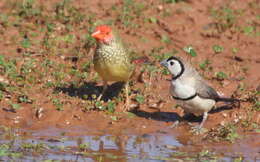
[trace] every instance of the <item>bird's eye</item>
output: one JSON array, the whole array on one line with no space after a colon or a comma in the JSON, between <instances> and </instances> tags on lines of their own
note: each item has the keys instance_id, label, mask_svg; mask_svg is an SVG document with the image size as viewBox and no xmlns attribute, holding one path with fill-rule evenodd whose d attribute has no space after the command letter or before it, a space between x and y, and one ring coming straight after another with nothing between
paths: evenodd
<instances>
[{"instance_id":1,"label":"bird's eye","mask_svg":"<svg viewBox=\"0 0 260 162\"><path fill-rule=\"evenodd\" d=\"M174 63L172 60L170 63L171 66L175 64Z\"/></svg>"}]
</instances>

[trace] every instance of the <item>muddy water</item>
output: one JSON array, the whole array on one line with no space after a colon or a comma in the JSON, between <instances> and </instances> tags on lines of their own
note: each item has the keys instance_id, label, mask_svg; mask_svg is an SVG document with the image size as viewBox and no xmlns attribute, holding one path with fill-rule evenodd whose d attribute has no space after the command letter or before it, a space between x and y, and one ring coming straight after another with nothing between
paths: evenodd
<instances>
[{"instance_id":1,"label":"muddy water","mask_svg":"<svg viewBox=\"0 0 260 162\"><path fill-rule=\"evenodd\" d=\"M71 131L55 128L49 128L49 129L38 131L12 130L13 138L11 141L9 136L1 139L1 144L12 143L11 147L11 151L16 152L22 152L23 156L16 158L9 156L0 156L0 160L8 161L12 160L31 161L55 160L76 161L128 161L132 162L139 161L159 162L164 161L200 161L204 160L223 161L234 161L235 159L239 159L249 161L259 161L260 144L257 140L260 136L259 134L253 134L243 137L243 140L239 140L232 144L227 144L221 143L205 146L203 141L200 143L196 143L192 136L177 136L169 132L160 132L140 135L134 134L128 134L114 135L110 134L98 135L83 135L80 129ZM26 144L38 145L39 147L31 148L33 149L22 147Z\"/></svg>"}]
</instances>

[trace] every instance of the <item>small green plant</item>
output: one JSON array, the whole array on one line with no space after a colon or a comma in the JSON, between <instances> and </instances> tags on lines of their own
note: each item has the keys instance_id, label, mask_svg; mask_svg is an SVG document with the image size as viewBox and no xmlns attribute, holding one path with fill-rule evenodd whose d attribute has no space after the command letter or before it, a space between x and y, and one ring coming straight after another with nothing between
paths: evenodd
<instances>
[{"instance_id":1,"label":"small green plant","mask_svg":"<svg viewBox=\"0 0 260 162\"><path fill-rule=\"evenodd\" d=\"M63 104L59 99L55 98L51 100L53 101L52 102L56 108L56 110L61 111L65 110L63 108Z\"/></svg>"},{"instance_id":2,"label":"small green plant","mask_svg":"<svg viewBox=\"0 0 260 162\"><path fill-rule=\"evenodd\" d=\"M215 75L218 80L223 80L227 78L228 77L226 73L222 72L217 72Z\"/></svg>"},{"instance_id":3,"label":"small green plant","mask_svg":"<svg viewBox=\"0 0 260 162\"><path fill-rule=\"evenodd\" d=\"M197 54L193 47L190 45L188 46L183 48L184 51L188 54L193 57L197 56Z\"/></svg>"},{"instance_id":4,"label":"small green plant","mask_svg":"<svg viewBox=\"0 0 260 162\"><path fill-rule=\"evenodd\" d=\"M29 99L27 95L21 95L19 96L18 97L18 103L32 103L32 100Z\"/></svg>"},{"instance_id":5,"label":"small green plant","mask_svg":"<svg viewBox=\"0 0 260 162\"><path fill-rule=\"evenodd\" d=\"M105 110L106 108L101 101L97 101L96 103L95 101L95 108L99 109L100 110Z\"/></svg>"},{"instance_id":6,"label":"small green plant","mask_svg":"<svg viewBox=\"0 0 260 162\"><path fill-rule=\"evenodd\" d=\"M228 125L221 127L219 131L220 131L219 134L220 132L220 137L222 137L224 139L233 143L235 140L239 138L239 136L236 130L236 129L235 125L231 124L228 124Z\"/></svg>"},{"instance_id":7,"label":"small green plant","mask_svg":"<svg viewBox=\"0 0 260 162\"><path fill-rule=\"evenodd\" d=\"M158 19L154 17L150 17L149 20L149 22L156 24L158 20L156 20Z\"/></svg>"},{"instance_id":8,"label":"small green plant","mask_svg":"<svg viewBox=\"0 0 260 162\"><path fill-rule=\"evenodd\" d=\"M40 152L44 150L47 146L43 143L35 143L37 144L31 143L22 143L21 146L22 149L25 150L29 151L30 150L36 152Z\"/></svg>"},{"instance_id":9,"label":"small green plant","mask_svg":"<svg viewBox=\"0 0 260 162\"><path fill-rule=\"evenodd\" d=\"M9 60L3 57L5 56L1 55L0 56L0 74L5 75L12 79L17 79L19 75L17 71L16 64L16 60Z\"/></svg>"},{"instance_id":10,"label":"small green plant","mask_svg":"<svg viewBox=\"0 0 260 162\"><path fill-rule=\"evenodd\" d=\"M24 48L30 48L31 47L31 43L29 39L28 38L24 38L21 42L21 46Z\"/></svg>"},{"instance_id":11,"label":"small green plant","mask_svg":"<svg viewBox=\"0 0 260 162\"><path fill-rule=\"evenodd\" d=\"M107 104L107 110L112 113L115 111L116 103L112 101L109 101Z\"/></svg>"},{"instance_id":12,"label":"small green plant","mask_svg":"<svg viewBox=\"0 0 260 162\"><path fill-rule=\"evenodd\" d=\"M243 29L244 34L248 35L252 35L254 33L255 29L255 27L253 26L245 26Z\"/></svg>"},{"instance_id":13,"label":"small green plant","mask_svg":"<svg viewBox=\"0 0 260 162\"><path fill-rule=\"evenodd\" d=\"M114 121L118 121L118 117L116 116L110 116L110 118Z\"/></svg>"},{"instance_id":14,"label":"small green plant","mask_svg":"<svg viewBox=\"0 0 260 162\"><path fill-rule=\"evenodd\" d=\"M80 151L87 151L90 147L90 143L82 143L81 145L80 143L78 147Z\"/></svg>"},{"instance_id":15,"label":"small green plant","mask_svg":"<svg viewBox=\"0 0 260 162\"><path fill-rule=\"evenodd\" d=\"M199 64L200 69L205 70L206 70L206 67L207 69L210 64L210 62L207 58L206 60Z\"/></svg>"},{"instance_id":16,"label":"small green plant","mask_svg":"<svg viewBox=\"0 0 260 162\"><path fill-rule=\"evenodd\" d=\"M0 157L8 156L14 158L19 158L23 156L23 153L21 152L17 152L10 150L12 149L10 145L8 144L1 144L0 147Z\"/></svg>"},{"instance_id":17,"label":"small green plant","mask_svg":"<svg viewBox=\"0 0 260 162\"><path fill-rule=\"evenodd\" d=\"M222 53L224 51L224 47L223 47L219 45L213 45L213 47L212 48L215 53Z\"/></svg>"},{"instance_id":18,"label":"small green plant","mask_svg":"<svg viewBox=\"0 0 260 162\"><path fill-rule=\"evenodd\" d=\"M139 95L136 95L135 99L139 104L143 104L145 101L145 97L143 95L137 94Z\"/></svg>"},{"instance_id":19,"label":"small green plant","mask_svg":"<svg viewBox=\"0 0 260 162\"><path fill-rule=\"evenodd\" d=\"M11 108L15 110L19 110L21 108L20 104L10 102L10 104Z\"/></svg>"},{"instance_id":20,"label":"small green plant","mask_svg":"<svg viewBox=\"0 0 260 162\"><path fill-rule=\"evenodd\" d=\"M4 95L3 91L0 90L0 102L4 97Z\"/></svg>"},{"instance_id":21,"label":"small green plant","mask_svg":"<svg viewBox=\"0 0 260 162\"><path fill-rule=\"evenodd\" d=\"M239 50L238 48L233 47L232 49L232 53L235 54L237 54Z\"/></svg>"},{"instance_id":22,"label":"small green plant","mask_svg":"<svg viewBox=\"0 0 260 162\"><path fill-rule=\"evenodd\" d=\"M240 137L237 131L236 125L233 123L230 123L223 125L217 128L218 129L213 129L208 133L207 138L211 140L218 141L223 140L228 141L232 143L239 138L240 138Z\"/></svg>"},{"instance_id":23,"label":"small green plant","mask_svg":"<svg viewBox=\"0 0 260 162\"><path fill-rule=\"evenodd\" d=\"M161 42L162 42L166 44L170 44L171 42L171 41L170 37L166 35L162 35L161 38Z\"/></svg>"}]
</instances>

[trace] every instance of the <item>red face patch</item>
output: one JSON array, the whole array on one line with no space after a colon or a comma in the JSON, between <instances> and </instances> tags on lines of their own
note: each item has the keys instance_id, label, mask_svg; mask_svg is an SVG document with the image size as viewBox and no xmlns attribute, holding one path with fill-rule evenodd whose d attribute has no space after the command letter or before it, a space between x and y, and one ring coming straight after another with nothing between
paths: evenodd
<instances>
[{"instance_id":1,"label":"red face patch","mask_svg":"<svg viewBox=\"0 0 260 162\"><path fill-rule=\"evenodd\" d=\"M112 30L109 26L105 25L99 25L101 26L97 26L94 32L93 34L92 32L92 37L96 39L97 41L101 42L105 42L109 41L112 37Z\"/></svg>"}]
</instances>

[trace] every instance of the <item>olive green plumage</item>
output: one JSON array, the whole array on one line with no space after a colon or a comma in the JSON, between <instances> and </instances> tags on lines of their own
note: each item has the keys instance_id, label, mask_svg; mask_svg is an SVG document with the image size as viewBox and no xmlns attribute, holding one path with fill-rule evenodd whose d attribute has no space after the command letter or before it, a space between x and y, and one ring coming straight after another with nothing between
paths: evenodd
<instances>
[{"instance_id":1,"label":"olive green plumage","mask_svg":"<svg viewBox=\"0 0 260 162\"><path fill-rule=\"evenodd\" d=\"M127 52L124 48L121 42L115 38L114 38L109 41L110 42L104 43L98 43L94 56L94 67L95 69L104 80L109 81L127 81L130 77L132 73L133 69L133 67L130 62L130 58L128 53Z\"/></svg>"}]
</instances>

